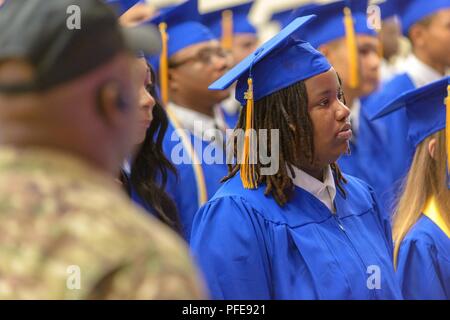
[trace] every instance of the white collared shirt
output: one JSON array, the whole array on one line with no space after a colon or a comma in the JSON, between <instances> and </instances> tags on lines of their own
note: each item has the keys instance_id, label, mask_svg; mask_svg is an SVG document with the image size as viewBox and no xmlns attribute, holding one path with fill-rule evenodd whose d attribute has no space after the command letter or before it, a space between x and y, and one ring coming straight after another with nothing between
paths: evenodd
<instances>
[{"instance_id":1,"label":"white collared shirt","mask_svg":"<svg viewBox=\"0 0 450 320\"><path fill-rule=\"evenodd\" d=\"M233 89L229 97L230 98L228 98L222 102L222 109L230 115L232 115L239 111L240 107L240 104L235 98L236 89L234 87Z\"/></svg>"},{"instance_id":2,"label":"white collared shirt","mask_svg":"<svg viewBox=\"0 0 450 320\"><path fill-rule=\"evenodd\" d=\"M298 168L294 167L295 178L293 178L293 182L295 186L299 187L309 192L325 205L330 211L335 212L334 204L334 200L336 195L336 188L331 168L332 167L328 166L324 171L324 182L320 181Z\"/></svg>"},{"instance_id":3,"label":"white collared shirt","mask_svg":"<svg viewBox=\"0 0 450 320\"><path fill-rule=\"evenodd\" d=\"M395 76L406 71L404 65L406 57L397 57L391 61L387 61L386 59L382 59L381 62L380 68L381 80L382 82L386 82L390 80Z\"/></svg>"},{"instance_id":4,"label":"white collared shirt","mask_svg":"<svg viewBox=\"0 0 450 320\"><path fill-rule=\"evenodd\" d=\"M427 65L417 58L414 54L410 54L406 59L404 63L405 72L409 75L416 87L418 88L439 80L444 77L444 76L431 67ZM448 70L446 74L449 74Z\"/></svg>"},{"instance_id":5,"label":"white collared shirt","mask_svg":"<svg viewBox=\"0 0 450 320\"><path fill-rule=\"evenodd\" d=\"M359 98L355 98L351 110L350 116L350 120L352 125L352 129L354 133L355 136L357 136L359 132L359 121L361 106L361 102Z\"/></svg>"},{"instance_id":6,"label":"white collared shirt","mask_svg":"<svg viewBox=\"0 0 450 320\"><path fill-rule=\"evenodd\" d=\"M214 118L193 110L188 108L182 107L171 102L168 104L168 108L171 108L180 124L183 128L187 130L202 140L211 141L215 135L213 133L218 127Z\"/></svg>"}]
</instances>

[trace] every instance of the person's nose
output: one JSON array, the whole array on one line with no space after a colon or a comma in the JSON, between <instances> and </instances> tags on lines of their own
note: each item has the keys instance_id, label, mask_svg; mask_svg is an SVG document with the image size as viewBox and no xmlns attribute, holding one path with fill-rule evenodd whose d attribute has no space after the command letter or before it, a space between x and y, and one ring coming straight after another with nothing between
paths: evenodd
<instances>
[{"instance_id":1,"label":"person's nose","mask_svg":"<svg viewBox=\"0 0 450 320\"><path fill-rule=\"evenodd\" d=\"M336 117L337 121L341 122L345 122L348 121L351 112L349 107L348 107L342 102L338 100L338 104L336 112Z\"/></svg>"},{"instance_id":2,"label":"person's nose","mask_svg":"<svg viewBox=\"0 0 450 320\"><path fill-rule=\"evenodd\" d=\"M223 72L230 68L231 66L232 57L229 56L231 55L227 53L226 55L215 55L211 57L212 61L211 62L214 67L214 69L220 72Z\"/></svg>"},{"instance_id":3,"label":"person's nose","mask_svg":"<svg viewBox=\"0 0 450 320\"><path fill-rule=\"evenodd\" d=\"M140 106L147 111L148 111L152 110L156 103L156 102L153 96L144 88L143 88L141 93Z\"/></svg>"},{"instance_id":4,"label":"person's nose","mask_svg":"<svg viewBox=\"0 0 450 320\"><path fill-rule=\"evenodd\" d=\"M152 95L144 88L141 93L141 99L139 104L143 107L149 108L153 108L155 106L156 102Z\"/></svg>"}]
</instances>

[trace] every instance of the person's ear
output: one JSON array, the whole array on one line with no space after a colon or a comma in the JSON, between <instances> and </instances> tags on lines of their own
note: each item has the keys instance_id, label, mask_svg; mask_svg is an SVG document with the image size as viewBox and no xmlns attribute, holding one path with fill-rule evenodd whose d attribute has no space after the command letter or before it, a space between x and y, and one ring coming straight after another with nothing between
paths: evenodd
<instances>
[{"instance_id":1,"label":"person's ear","mask_svg":"<svg viewBox=\"0 0 450 320\"><path fill-rule=\"evenodd\" d=\"M179 88L178 79L178 73L176 69L170 68L169 67L168 74L169 86L170 90L175 91Z\"/></svg>"},{"instance_id":2,"label":"person's ear","mask_svg":"<svg viewBox=\"0 0 450 320\"><path fill-rule=\"evenodd\" d=\"M435 140L434 138L430 140L428 144L428 151L432 159L436 160L435 154L436 146L436 138Z\"/></svg>"}]
</instances>

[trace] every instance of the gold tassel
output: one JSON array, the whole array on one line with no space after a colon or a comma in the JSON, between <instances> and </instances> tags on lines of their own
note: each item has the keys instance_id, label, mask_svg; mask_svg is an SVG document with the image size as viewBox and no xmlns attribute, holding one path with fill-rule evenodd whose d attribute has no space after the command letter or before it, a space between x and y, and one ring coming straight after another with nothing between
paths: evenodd
<instances>
[{"instance_id":1,"label":"gold tassel","mask_svg":"<svg viewBox=\"0 0 450 320\"><path fill-rule=\"evenodd\" d=\"M251 158L251 154L250 154L253 150L252 146L253 124L253 110L254 106L253 85L253 80L250 76L248 79L248 90L245 94L245 99L247 100L246 109L246 115L245 134L244 147L241 167L240 171L240 175L244 188L249 189L253 189L257 188L257 183L255 175L255 165L250 163Z\"/></svg>"},{"instance_id":2,"label":"gold tassel","mask_svg":"<svg viewBox=\"0 0 450 320\"><path fill-rule=\"evenodd\" d=\"M159 26L160 34L161 32L162 48L160 58L159 72L160 82L161 95L162 101L166 107L169 101L168 86L168 46L167 23L160 23Z\"/></svg>"},{"instance_id":3,"label":"gold tassel","mask_svg":"<svg viewBox=\"0 0 450 320\"><path fill-rule=\"evenodd\" d=\"M226 50L227 50L231 51L233 46L233 12L230 10L224 10L222 13L222 37L221 41L222 47Z\"/></svg>"},{"instance_id":4,"label":"gold tassel","mask_svg":"<svg viewBox=\"0 0 450 320\"><path fill-rule=\"evenodd\" d=\"M344 11L344 23L346 34L346 41L348 53L348 58L350 73L350 80L349 86L354 89L359 87L359 65L358 52L352 14L351 9L345 6Z\"/></svg>"},{"instance_id":5,"label":"gold tassel","mask_svg":"<svg viewBox=\"0 0 450 320\"><path fill-rule=\"evenodd\" d=\"M379 42L378 49L377 51L380 58L380 59L384 59L384 50L381 34L381 30L379 30L378 33L378 38Z\"/></svg>"}]
</instances>

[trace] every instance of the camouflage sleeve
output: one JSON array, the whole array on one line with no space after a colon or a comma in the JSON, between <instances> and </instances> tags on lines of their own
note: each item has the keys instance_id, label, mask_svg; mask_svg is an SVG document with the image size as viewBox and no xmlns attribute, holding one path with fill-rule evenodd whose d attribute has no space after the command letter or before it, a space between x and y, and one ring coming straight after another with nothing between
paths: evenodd
<instances>
[{"instance_id":1,"label":"camouflage sleeve","mask_svg":"<svg viewBox=\"0 0 450 320\"><path fill-rule=\"evenodd\" d=\"M88 298L93 299L128 299L132 300L137 299L145 300L149 299L166 300L187 300L208 299L205 291L205 287L198 274L186 250L174 250L160 254L152 249L151 252L144 252L133 260L118 267L114 270L110 270L97 284L93 289Z\"/></svg>"}]
</instances>

